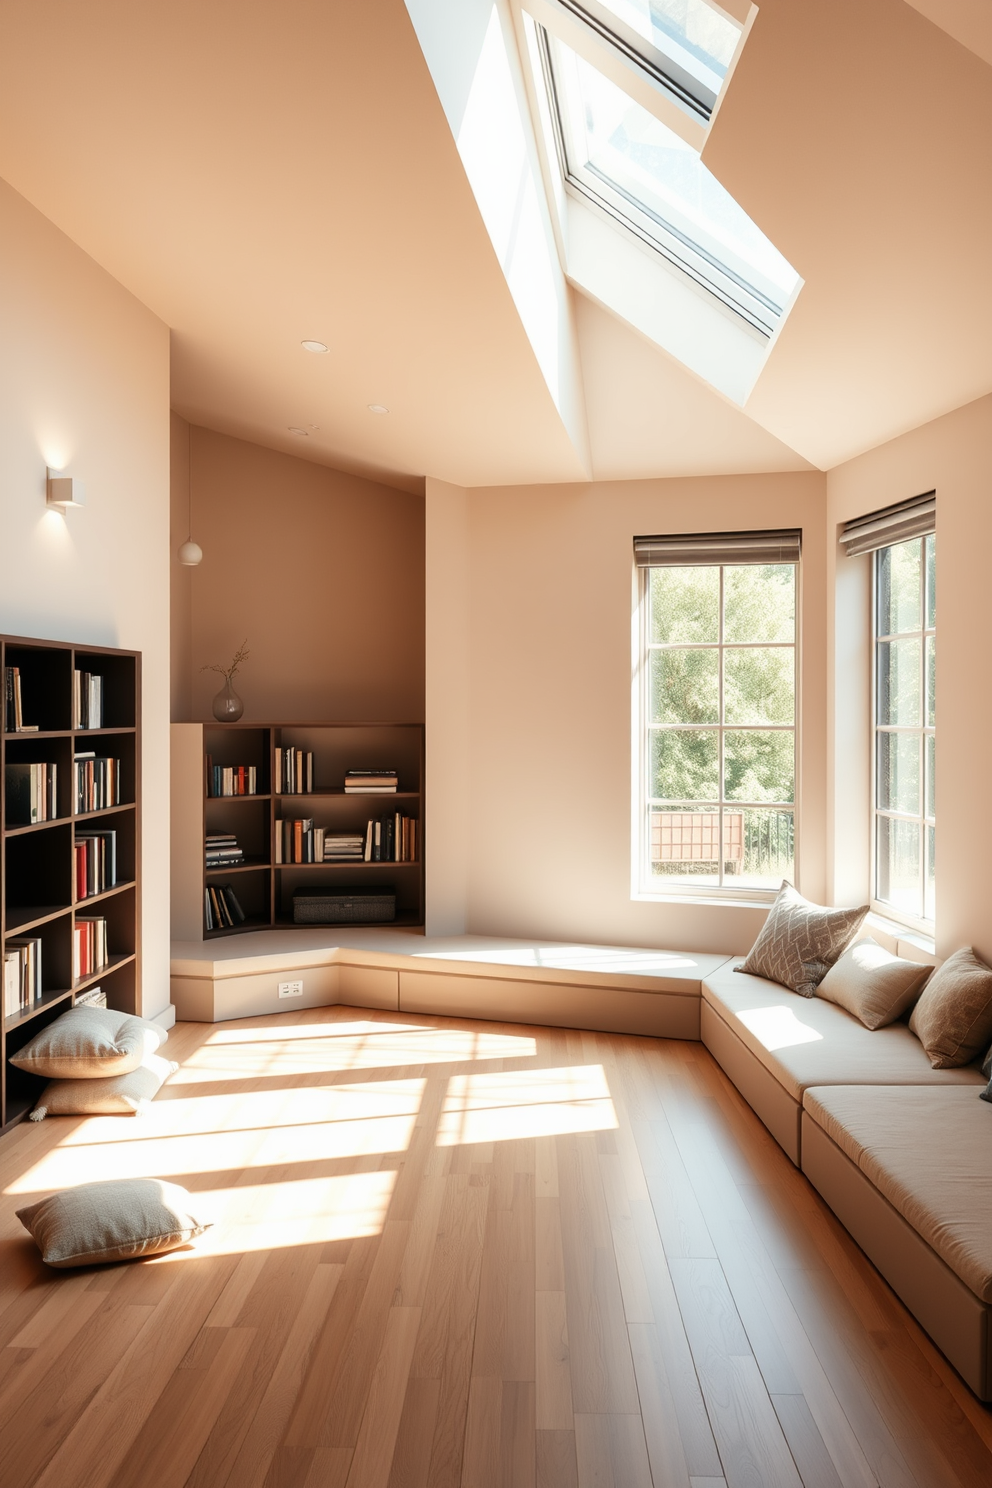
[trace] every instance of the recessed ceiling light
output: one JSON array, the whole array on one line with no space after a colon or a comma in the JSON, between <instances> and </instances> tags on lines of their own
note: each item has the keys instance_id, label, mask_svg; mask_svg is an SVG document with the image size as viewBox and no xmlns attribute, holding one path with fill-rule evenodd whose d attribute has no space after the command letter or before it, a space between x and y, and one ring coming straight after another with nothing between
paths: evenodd
<instances>
[{"instance_id":1,"label":"recessed ceiling light","mask_svg":"<svg viewBox=\"0 0 992 1488\"><path fill-rule=\"evenodd\" d=\"M301 342L302 347L308 351L315 354L323 354L328 352L328 346L323 342L316 340L306 339Z\"/></svg>"},{"instance_id":2,"label":"recessed ceiling light","mask_svg":"<svg viewBox=\"0 0 992 1488\"><path fill-rule=\"evenodd\" d=\"M369 404L368 408L373 414L380 415L388 414L389 410L386 406L379 404Z\"/></svg>"},{"instance_id":3,"label":"recessed ceiling light","mask_svg":"<svg viewBox=\"0 0 992 1488\"><path fill-rule=\"evenodd\" d=\"M304 437L308 437L308 431L304 429L290 426L288 431L298 436Z\"/></svg>"}]
</instances>

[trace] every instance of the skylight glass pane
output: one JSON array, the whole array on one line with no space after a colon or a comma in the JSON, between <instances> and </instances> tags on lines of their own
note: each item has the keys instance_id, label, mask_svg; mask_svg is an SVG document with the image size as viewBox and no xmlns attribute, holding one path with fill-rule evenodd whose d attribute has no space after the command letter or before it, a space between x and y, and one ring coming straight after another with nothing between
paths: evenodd
<instances>
[{"instance_id":1,"label":"skylight glass pane","mask_svg":"<svg viewBox=\"0 0 992 1488\"><path fill-rule=\"evenodd\" d=\"M603 8L718 94L740 37L740 28L732 21L703 0L600 0Z\"/></svg>"},{"instance_id":2,"label":"skylight glass pane","mask_svg":"<svg viewBox=\"0 0 992 1488\"><path fill-rule=\"evenodd\" d=\"M557 41L554 45L555 76L569 173L591 186L606 185L681 243L695 248L710 263L769 304L777 318L799 281L795 271L703 164L697 152L628 95L569 48ZM611 0L618 6L627 0Z\"/></svg>"}]
</instances>

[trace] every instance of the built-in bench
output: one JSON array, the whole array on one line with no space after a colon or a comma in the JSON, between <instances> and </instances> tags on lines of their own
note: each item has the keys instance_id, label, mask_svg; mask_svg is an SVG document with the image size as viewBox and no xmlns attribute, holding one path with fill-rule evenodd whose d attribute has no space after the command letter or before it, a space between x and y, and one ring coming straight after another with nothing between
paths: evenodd
<instances>
[{"instance_id":1,"label":"built-in bench","mask_svg":"<svg viewBox=\"0 0 992 1488\"><path fill-rule=\"evenodd\" d=\"M386 928L323 930L264 931L203 942L173 942L171 965L172 1000L178 1019L214 1022L337 1003L410 1013L437 1014L693 1040L700 1039L701 981L725 963L725 956L473 936L441 938Z\"/></svg>"}]
</instances>

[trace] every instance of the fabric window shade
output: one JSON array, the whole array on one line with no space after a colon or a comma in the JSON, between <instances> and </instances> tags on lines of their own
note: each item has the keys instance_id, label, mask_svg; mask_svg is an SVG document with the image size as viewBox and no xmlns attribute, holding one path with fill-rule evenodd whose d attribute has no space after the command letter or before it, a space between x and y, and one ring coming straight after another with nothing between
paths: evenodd
<instances>
[{"instance_id":1,"label":"fabric window shade","mask_svg":"<svg viewBox=\"0 0 992 1488\"><path fill-rule=\"evenodd\" d=\"M755 564L797 564L801 555L801 530L795 529L762 531L644 536L634 538L635 563L638 568Z\"/></svg>"},{"instance_id":2,"label":"fabric window shade","mask_svg":"<svg viewBox=\"0 0 992 1488\"><path fill-rule=\"evenodd\" d=\"M920 496L892 505L846 523L840 533L840 544L846 556L855 557L935 532L936 502L936 491L931 491Z\"/></svg>"}]
</instances>

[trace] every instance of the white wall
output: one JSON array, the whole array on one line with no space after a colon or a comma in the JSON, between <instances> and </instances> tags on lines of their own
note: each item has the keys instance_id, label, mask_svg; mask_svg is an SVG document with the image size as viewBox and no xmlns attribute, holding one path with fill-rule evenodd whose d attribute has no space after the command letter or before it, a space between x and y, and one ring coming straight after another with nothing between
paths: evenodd
<instances>
[{"instance_id":1,"label":"white wall","mask_svg":"<svg viewBox=\"0 0 992 1488\"><path fill-rule=\"evenodd\" d=\"M837 576L829 588L828 636L831 654L829 727L832 855L828 870L833 892L841 900L867 893L869 882L870 651L869 560L846 560L836 552L837 528L853 517L933 489L937 491L937 893L936 950L941 958L967 943L992 962L992 793L988 790L992 712L988 659L992 638L989 571L992 548L992 397L983 398L838 467L828 475L828 572Z\"/></svg>"},{"instance_id":2,"label":"white wall","mask_svg":"<svg viewBox=\"0 0 992 1488\"><path fill-rule=\"evenodd\" d=\"M0 629L9 633L140 650L143 654L142 719L144 741L143 908L142 935L144 975L139 1007L152 1016L169 1002L169 570L169 336L163 324L10 187L0 181L0 552L3 556ZM87 505L63 518L45 507L45 471L48 464L77 473L86 484Z\"/></svg>"},{"instance_id":3,"label":"white wall","mask_svg":"<svg viewBox=\"0 0 992 1488\"><path fill-rule=\"evenodd\" d=\"M802 604L803 651L800 887L813 899L823 898L825 853L824 476L800 473L751 476L482 489L460 492L428 480L427 734L429 751L427 813L428 931L454 930L735 953L750 945L765 916L763 908L635 901L630 900L631 746L630 738L632 537L637 533L802 525L804 546ZM468 681L460 637L468 637ZM458 753L466 764L460 772L449 764ZM454 830L460 812L466 838Z\"/></svg>"}]
</instances>

